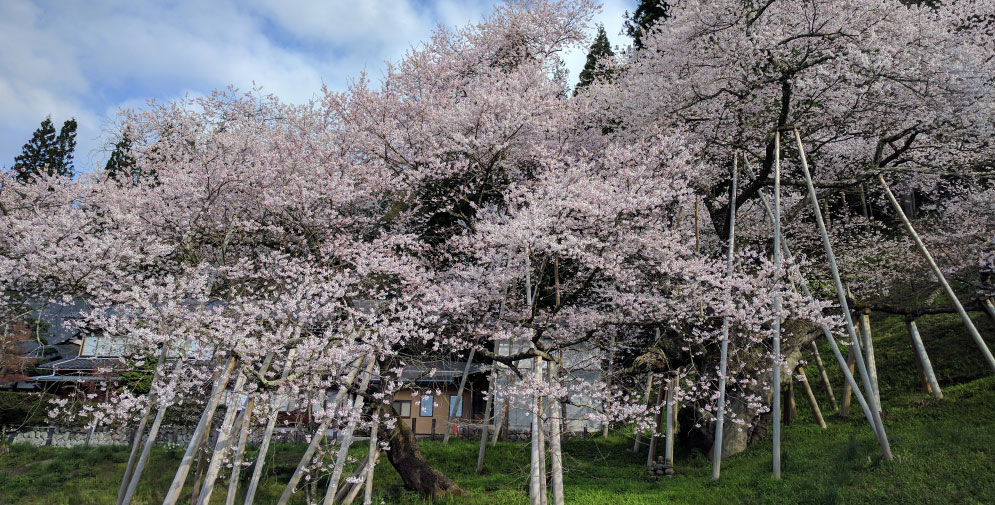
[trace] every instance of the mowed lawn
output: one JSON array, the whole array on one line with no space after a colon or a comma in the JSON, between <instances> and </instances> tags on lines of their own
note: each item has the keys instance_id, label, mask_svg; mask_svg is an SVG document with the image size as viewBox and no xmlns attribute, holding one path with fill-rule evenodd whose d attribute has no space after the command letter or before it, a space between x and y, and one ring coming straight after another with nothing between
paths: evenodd
<instances>
[{"instance_id":1,"label":"mowed lawn","mask_svg":"<svg viewBox=\"0 0 995 505\"><path fill-rule=\"evenodd\" d=\"M956 316L921 317L919 325L946 399L936 402L922 391L903 319L896 317L875 317L872 321L886 424L896 461L881 460L879 448L856 403L849 419L841 419L829 409L814 363L807 370L830 426L826 431L815 425L799 387L796 393L800 417L784 430L783 479L775 482L770 475L770 442L760 443L724 463L721 481L710 481L711 464L701 453L678 449L677 476L654 479L645 473L645 452L631 454L632 434L620 430L606 440L573 438L563 446L567 504L865 504L869 503L924 504L995 504L995 383ZM117 447L60 449L12 446L0 458L0 505L102 505L114 503L128 448ZM502 443L488 450L486 475L475 475L477 441L453 440L447 445L428 440L421 444L427 458L456 481L468 494L435 503L470 504L525 504L529 450L527 443ZM256 504L274 504L303 450L303 445L283 444L272 450ZM183 449L157 448L136 498L135 504L159 504L170 481ZM382 459L377 468L375 503L396 504L424 503L418 496L406 491L390 464ZM842 395L842 378L826 345L821 349L839 399ZM995 330L979 313L975 319L990 345L995 344ZM227 481L220 482L210 503L223 503ZM294 503L306 503L306 490L295 495ZM367 447L355 447L352 453L361 459ZM318 478L317 487L322 490L327 482ZM189 488L181 500L189 503Z\"/></svg>"}]
</instances>

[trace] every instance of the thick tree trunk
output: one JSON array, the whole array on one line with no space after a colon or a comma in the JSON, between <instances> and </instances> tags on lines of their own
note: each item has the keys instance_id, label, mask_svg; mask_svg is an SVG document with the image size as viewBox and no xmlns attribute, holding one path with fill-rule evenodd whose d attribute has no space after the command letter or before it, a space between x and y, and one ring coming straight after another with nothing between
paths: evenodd
<instances>
[{"instance_id":1,"label":"thick tree trunk","mask_svg":"<svg viewBox=\"0 0 995 505\"><path fill-rule=\"evenodd\" d=\"M404 423L399 421L395 425L389 439L389 449L386 453L389 461L401 477L407 489L417 491L423 498L436 498L452 494L465 494L451 478L433 468L431 464L425 459L412 432Z\"/></svg>"}]
</instances>

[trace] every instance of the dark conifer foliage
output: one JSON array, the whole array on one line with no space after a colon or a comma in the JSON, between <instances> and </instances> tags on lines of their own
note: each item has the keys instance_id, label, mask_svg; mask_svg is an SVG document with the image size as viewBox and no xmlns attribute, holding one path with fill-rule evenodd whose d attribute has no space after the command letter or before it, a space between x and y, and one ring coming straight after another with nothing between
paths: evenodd
<instances>
[{"instance_id":1,"label":"dark conifer foliage","mask_svg":"<svg viewBox=\"0 0 995 505\"><path fill-rule=\"evenodd\" d=\"M105 173L107 177L118 182L120 184L137 184L140 179L141 173L130 153L132 141L127 132L125 132L115 146L105 166Z\"/></svg>"},{"instance_id":2,"label":"dark conifer foliage","mask_svg":"<svg viewBox=\"0 0 995 505\"><path fill-rule=\"evenodd\" d=\"M76 142L77 123L75 119L66 120L57 135L50 117L46 117L41 123L40 127L35 131L30 141L23 146L21 155L17 156L13 167L17 180L24 181L30 181L39 175L57 175L72 176L74 172L73 159Z\"/></svg>"},{"instance_id":3,"label":"dark conifer foliage","mask_svg":"<svg viewBox=\"0 0 995 505\"><path fill-rule=\"evenodd\" d=\"M635 12L630 15L627 10L625 15L625 19L624 29L626 34L633 38L634 46L637 50L643 48L642 36L646 33L658 22L664 21L669 18L669 6L666 1L656 0L640 0Z\"/></svg>"},{"instance_id":4,"label":"dark conifer foliage","mask_svg":"<svg viewBox=\"0 0 995 505\"><path fill-rule=\"evenodd\" d=\"M605 67L604 62L614 56L611 46L603 26L599 26L595 39L590 48L585 65L579 75L579 80L574 91L575 96L580 89L589 85L593 82L603 80L610 78L611 70Z\"/></svg>"}]
</instances>

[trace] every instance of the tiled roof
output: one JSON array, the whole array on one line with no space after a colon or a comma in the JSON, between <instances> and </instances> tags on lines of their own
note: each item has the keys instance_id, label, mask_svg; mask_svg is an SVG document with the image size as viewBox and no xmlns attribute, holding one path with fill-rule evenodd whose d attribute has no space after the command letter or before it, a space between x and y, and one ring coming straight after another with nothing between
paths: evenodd
<instances>
[{"instance_id":1,"label":"tiled roof","mask_svg":"<svg viewBox=\"0 0 995 505\"><path fill-rule=\"evenodd\" d=\"M108 358L96 357L74 357L55 361L38 366L37 368L44 369L51 369L54 371L88 371L102 368L115 369L123 369L125 364L121 358L112 357Z\"/></svg>"}]
</instances>

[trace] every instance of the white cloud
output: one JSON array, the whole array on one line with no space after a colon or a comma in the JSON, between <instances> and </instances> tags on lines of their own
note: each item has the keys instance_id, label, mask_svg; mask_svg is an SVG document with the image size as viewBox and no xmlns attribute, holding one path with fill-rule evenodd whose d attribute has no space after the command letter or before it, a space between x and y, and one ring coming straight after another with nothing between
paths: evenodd
<instances>
[{"instance_id":1,"label":"white cloud","mask_svg":"<svg viewBox=\"0 0 995 505\"><path fill-rule=\"evenodd\" d=\"M223 0L212 1L182 0L165 3L149 3L120 0L93 0L86 2L3 0L0 7L0 95L0 165L9 165L44 117L50 115L57 124L73 116L79 122L77 169L86 172L107 158L101 148L108 143L106 131L111 131L117 109L143 105L146 99L171 100L190 92L197 95L232 84L246 90L254 83L290 102L303 102L314 95L323 83L340 90L364 70L376 78L385 60L397 59L410 47L426 39L437 25L462 25L479 19L493 3L485 0L297 0L280 2ZM620 42L621 13L635 1L608 0L601 17L614 44ZM566 56L573 80L583 65L586 49Z\"/></svg>"}]
</instances>

